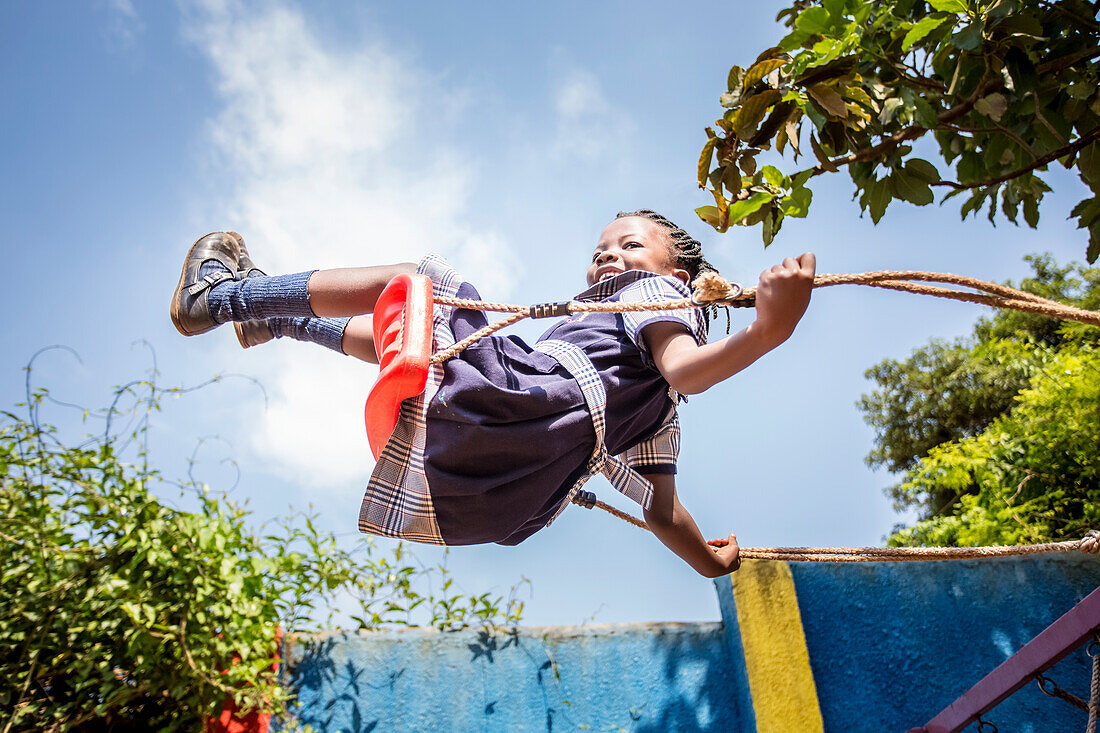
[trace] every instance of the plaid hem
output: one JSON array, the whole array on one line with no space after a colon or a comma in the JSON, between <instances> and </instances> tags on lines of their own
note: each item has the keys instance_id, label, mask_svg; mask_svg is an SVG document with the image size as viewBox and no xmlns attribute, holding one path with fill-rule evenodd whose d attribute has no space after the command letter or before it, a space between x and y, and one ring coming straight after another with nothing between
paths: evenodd
<instances>
[{"instance_id":1,"label":"plaid hem","mask_svg":"<svg viewBox=\"0 0 1100 733\"><path fill-rule=\"evenodd\" d=\"M649 438L632 447L618 457L630 467L644 474L650 468L662 473L675 472L680 445L680 428L677 411L673 408L661 427Z\"/></svg>"},{"instance_id":2,"label":"plaid hem","mask_svg":"<svg viewBox=\"0 0 1100 733\"><path fill-rule=\"evenodd\" d=\"M431 365L425 391L420 396L404 400L394 431L379 457L365 492L359 515L358 526L361 532L430 544L445 545L441 536L424 469L427 406L436 393L443 378L443 366ZM463 281L455 271L441 258L430 254L420 262L417 272L428 275L433 281L433 296L455 296ZM433 312L433 345L436 350L451 346L455 342L449 323L452 307L435 305Z\"/></svg>"}]
</instances>

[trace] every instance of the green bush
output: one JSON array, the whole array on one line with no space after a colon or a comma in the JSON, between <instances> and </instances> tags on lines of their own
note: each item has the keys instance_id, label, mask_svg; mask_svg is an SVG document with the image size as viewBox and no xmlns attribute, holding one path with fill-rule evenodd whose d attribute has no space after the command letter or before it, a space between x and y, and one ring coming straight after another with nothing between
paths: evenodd
<instances>
[{"instance_id":1,"label":"green bush","mask_svg":"<svg viewBox=\"0 0 1100 733\"><path fill-rule=\"evenodd\" d=\"M172 486L151 467L144 447L150 413L163 395L184 390L159 388L151 378L118 389L112 408L96 414L108 424L103 436L68 445L58 429L39 422L40 409L51 400L46 390L29 390L23 413L0 412L0 703L0 732L90 730L201 730L204 720L220 711L229 694L247 709L259 708L284 716L294 701L272 670L276 630L308 631L333 614L332 598L353 598L359 628L414 626L419 618L443 630L519 622L523 603L511 597L449 595L452 581L445 565L426 567L411 559L401 544L383 552L366 540L349 550L315 526L313 516L299 515L254 530L249 511L219 493L190 481L176 484L188 509L175 508L159 496ZM119 417L118 402L134 399L130 434L111 434L111 419ZM427 582L439 592L417 592Z\"/></svg>"}]
</instances>

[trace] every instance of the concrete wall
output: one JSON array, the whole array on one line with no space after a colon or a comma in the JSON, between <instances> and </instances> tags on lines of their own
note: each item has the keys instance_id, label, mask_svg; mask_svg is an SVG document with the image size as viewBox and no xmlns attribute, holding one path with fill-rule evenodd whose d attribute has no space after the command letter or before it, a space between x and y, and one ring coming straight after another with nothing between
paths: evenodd
<instances>
[{"instance_id":1,"label":"concrete wall","mask_svg":"<svg viewBox=\"0 0 1100 733\"><path fill-rule=\"evenodd\" d=\"M322 733L438 730L469 731L772 731L902 731L923 723L1100 584L1100 559L1076 554L975 561L846 564L747 562L739 573L715 581L723 622L602 625L578 627L526 627L499 633L414 630L354 633L334 632L290 643L287 650L287 681L299 691L300 719ZM1003 731L1046 733L1085 728L1084 713L1028 687L986 716ZM1089 668L1083 651L1075 652L1049 673L1058 684L1080 696L1087 696Z\"/></svg>"}]
</instances>

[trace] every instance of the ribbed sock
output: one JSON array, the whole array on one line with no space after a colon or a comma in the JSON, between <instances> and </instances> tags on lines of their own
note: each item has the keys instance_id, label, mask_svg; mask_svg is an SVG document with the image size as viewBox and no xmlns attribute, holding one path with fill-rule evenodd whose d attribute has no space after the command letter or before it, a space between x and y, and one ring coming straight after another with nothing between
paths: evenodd
<instances>
[{"instance_id":1,"label":"ribbed sock","mask_svg":"<svg viewBox=\"0 0 1100 733\"><path fill-rule=\"evenodd\" d=\"M288 337L297 340L319 344L337 352L343 354L342 343L343 333L350 318L329 318L313 316L314 317L285 317L269 318L267 322L272 332L276 338Z\"/></svg>"},{"instance_id":2,"label":"ribbed sock","mask_svg":"<svg viewBox=\"0 0 1100 733\"><path fill-rule=\"evenodd\" d=\"M315 317L309 302L307 286L311 271L288 275L268 277L254 274L240 281L225 281L210 288L207 298L210 313L217 324L232 321L261 320L279 317ZM226 268L214 259L204 262L200 270L200 277L219 271L228 272Z\"/></svg>"}]
</instances>

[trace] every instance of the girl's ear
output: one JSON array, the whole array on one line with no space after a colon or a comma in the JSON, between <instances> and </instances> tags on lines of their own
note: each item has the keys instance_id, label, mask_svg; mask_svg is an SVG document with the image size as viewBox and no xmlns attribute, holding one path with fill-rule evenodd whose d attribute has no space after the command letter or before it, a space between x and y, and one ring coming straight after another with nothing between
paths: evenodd
<instances>
[{"instance_id":1,"label":"girl's ear","mask_svg":"<svg viewBox=\"0 0 1100 733\"><path fill-rule=\"evenodd\" d=\"M673 270L671 274L681 280L684 284L689 286L689 288L691 284L690 279L690 274L686 270L677 268Z\"/></svg>"}]
</instances>

